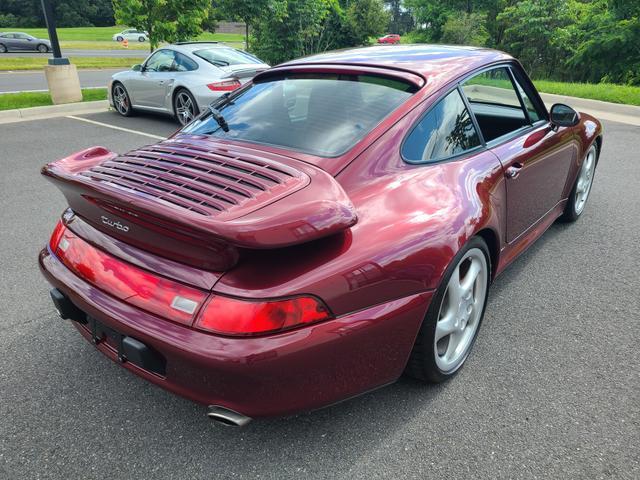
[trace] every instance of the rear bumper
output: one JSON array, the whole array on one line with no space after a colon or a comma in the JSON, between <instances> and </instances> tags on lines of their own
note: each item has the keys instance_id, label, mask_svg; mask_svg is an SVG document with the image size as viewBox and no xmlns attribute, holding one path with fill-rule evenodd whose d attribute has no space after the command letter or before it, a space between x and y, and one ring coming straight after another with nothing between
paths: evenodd
<instances>
[{"instance_id":1,"label":"rear bumper","mask_svg":"<svg viewBox=\"0 0 640 480\"><path fill-rule=\"evenodd\" d=\"M138 375L168 390L202 404L223 406L251 417L280 416L325 406L392 382L402 373L419 327L432 296L431 292L414 295L379 305L312 326L280 334L254 338L228 338L205 333L173 323L119 301L72 274L47 248L39 256L40 268L49 282L63 293L80 309L106 326L142 342L161 354L166 360L166 375L157 375L126 361L121 365ZM116 351L104 343L98 343L97 348L111 359L117 361ZM81 334L90 341L92 336L87 326L74 322Z\"/></svg>"}]
</instances>

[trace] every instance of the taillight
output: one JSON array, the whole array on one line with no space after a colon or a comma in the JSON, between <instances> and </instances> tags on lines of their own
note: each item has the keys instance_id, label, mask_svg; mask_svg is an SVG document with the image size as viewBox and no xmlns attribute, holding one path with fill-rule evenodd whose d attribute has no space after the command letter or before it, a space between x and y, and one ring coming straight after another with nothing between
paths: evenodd
<instances>
[{"instance_id":1,"label":"taillight","mask_svg":"<svg viewBox=\"0 0 640 480\"><path fill-rule=\"evenodd\" d=\"M77 275L98 288L123 301L182 324L191 325L198 310L205 301L207 293L155 275L110 255L94 247L75 235L60 222L55 229L50 242L51 249L64 264Z\"/></svg>"},{"instance_id":2,"label":"taillight","mask_svg":"<svg viewBox=\"0 0 640 480\"><path fill-rule=\"evenodd\" d=\"M59 220L54 229L50 238L49 245L51 250L54 252L57 250L61 237L65 230L65 226L61 220Z\"/></svg>"},{"instance_id":3,"label":"taillight","mask_svg":"<svg viewBox=\"0 0 640 480\"><path fill-rule=\"evenodd\" d=\"M232 91L241 86L241 83L237 80L226 80L224 81L207 84L208 88L213 91Z\"/></svg>"},{"instance_id":4,"label":"taillight","mask_svg":"<svg viewBox=\"0 0 640 480\"><path fill-rule=\"evenodd\" d=\"M314 323L331 318L328 308L320 301L312 297L302 296L288 299L269 301L259 301L239 300L214 294L202 310L195 323L196 328L220 334L245 336L285 330L298 326Z\"/></svg>"}]
</instances>

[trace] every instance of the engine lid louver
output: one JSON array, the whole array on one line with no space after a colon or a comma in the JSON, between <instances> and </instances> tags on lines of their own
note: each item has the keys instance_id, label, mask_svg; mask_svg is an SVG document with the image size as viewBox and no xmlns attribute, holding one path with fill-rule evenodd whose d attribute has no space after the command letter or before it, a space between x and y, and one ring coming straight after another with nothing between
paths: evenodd
<instances>
[{"instance_id":1,"label":"engine lid louver","mask_svg":"<svg viewBox=\"0 0 640 480\"><path fill-rule=\"evenodd\" d=\"M285 165L256 158L239 157L200 150L189 146L160 144L139 149L100 163L81 173L85 177L114 187L135 192L148 198L155 198L198 214L223 218L233 218L241 214L245 214L266 203L270 203L309 184L309 177L300 171Z\"/></svg>"}]
</instances>

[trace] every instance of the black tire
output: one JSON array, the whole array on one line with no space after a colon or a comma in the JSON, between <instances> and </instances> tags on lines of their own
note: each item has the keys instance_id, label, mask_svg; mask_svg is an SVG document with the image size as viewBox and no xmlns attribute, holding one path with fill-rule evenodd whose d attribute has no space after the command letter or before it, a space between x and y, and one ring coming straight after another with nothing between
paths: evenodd
<instances>
[{"instance_id":1,"label":"black tire","mask_svg":"<svg viewBox=\"0 0 640 480\"><path fill-rule=\"evenodd\" d=\"M199 113L199 109L194 97L187 89L183 88L179 88L174 94L173 99L173 109L174 115L177 121L182 125L186 125L192 121ZM183 114L184 110L181 109L180 103L187 98L190 100L192 106L190 115Z\"/></svg>"},{"instance_id":2,"label":"black tire","mask_svg":"<svg viewBox=\"0 0 640 480\"><path fill-rule=\"evenodd\" d=\"M143 42L145 41L145 37L142 36L141 35L138 39L139 42Z\"/></svg>"},{"instance_id":3,"label":"black tire","mask_svg":"<svg viewBox=\"0 0 640 480\"><path fill-rule=\"evenodd\" d=\"M7 53L8 49L7 48L5 45L0 43L0 53Z\"/></svg>"},{"instance_id":4,"label":"black tire","mask_svg":"<svg viewBox=\"0 0 640 480\"><path fill-rule=\"evenodd\" d=\"M117 36L116 39L116 41L121 42L124 40L122 36Z\"/></svg>"},{"instance_id":5,"label":"black tire","mask_svg":"<svg viewBox=\"0 0 640 480\"><path fill-rule=\"evenodd\" d=\"M405 374L421 381L432 383L440 383L456 375L465 363L472 349L481 326L486 307L491 275L491 263L489 250L484 240L479 237L472 237L456 255L446 270L441 283L434 296L419 331L405 370ZM468 252L473 249L479 249L484 255L487 267L486 272L484 301L473 337L461 356L460 364L448 372L441 370L436 363L437 348L435 343L436 327L449 282L454 271L457 271L458 265Z\"/></svg>"},{"instance_id":6,"label":"black tire","mask_svg":"<svg viewBox=\"0 0 640 480\"><path fill-rule=\"evenodd\" d=\"M132 116L134 112L130 99L128 92L123 84L119 82L115 82L112 87L112 98L114 105L114 107L119 114L123 116L128 117Z\"/></svg>"},{"instance_id":7,"label":"black tire","mask_svg":"<svg viewBox=\"0 0 640 480\"><path fill-rule=\"evenodd\" d=\"M37 51L41 53L46 53L50 50L49 49L45 44L39 44L37 47Z\"/></svg>"},{"instance_id":8,"label":"black tire","mask_svg":"<svg viewBox=\"0 0 640 480\"><path fill-rule=\"evenodd\" d=\"M589 196L595 173L598 160L599 152L596 144L594 143L588 149L582 162L564 210L559 219L562 222L570 223L576 221L582 214ZM583 168L587 166L587 162L590 154L593 155L593 167L589 179L587 194L581 207L577 193L580 181L582 177Z\"/></svg>"}]
</instances>

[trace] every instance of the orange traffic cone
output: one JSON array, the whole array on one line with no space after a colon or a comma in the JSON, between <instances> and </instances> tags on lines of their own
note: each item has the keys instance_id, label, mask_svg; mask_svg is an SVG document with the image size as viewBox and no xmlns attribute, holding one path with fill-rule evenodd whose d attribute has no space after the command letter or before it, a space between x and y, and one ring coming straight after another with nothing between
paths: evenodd
<instances>
[{"instance_id":1,"label":"orange traffic cone","mask_svg":"<svg viewBox=\"0 0 640 480\"><path fill-rule=\"evenodd\" d=\"M125 38L122 43L122 45L124 48L128 48L128 40Z\"/></svg>"}]
</instances>

